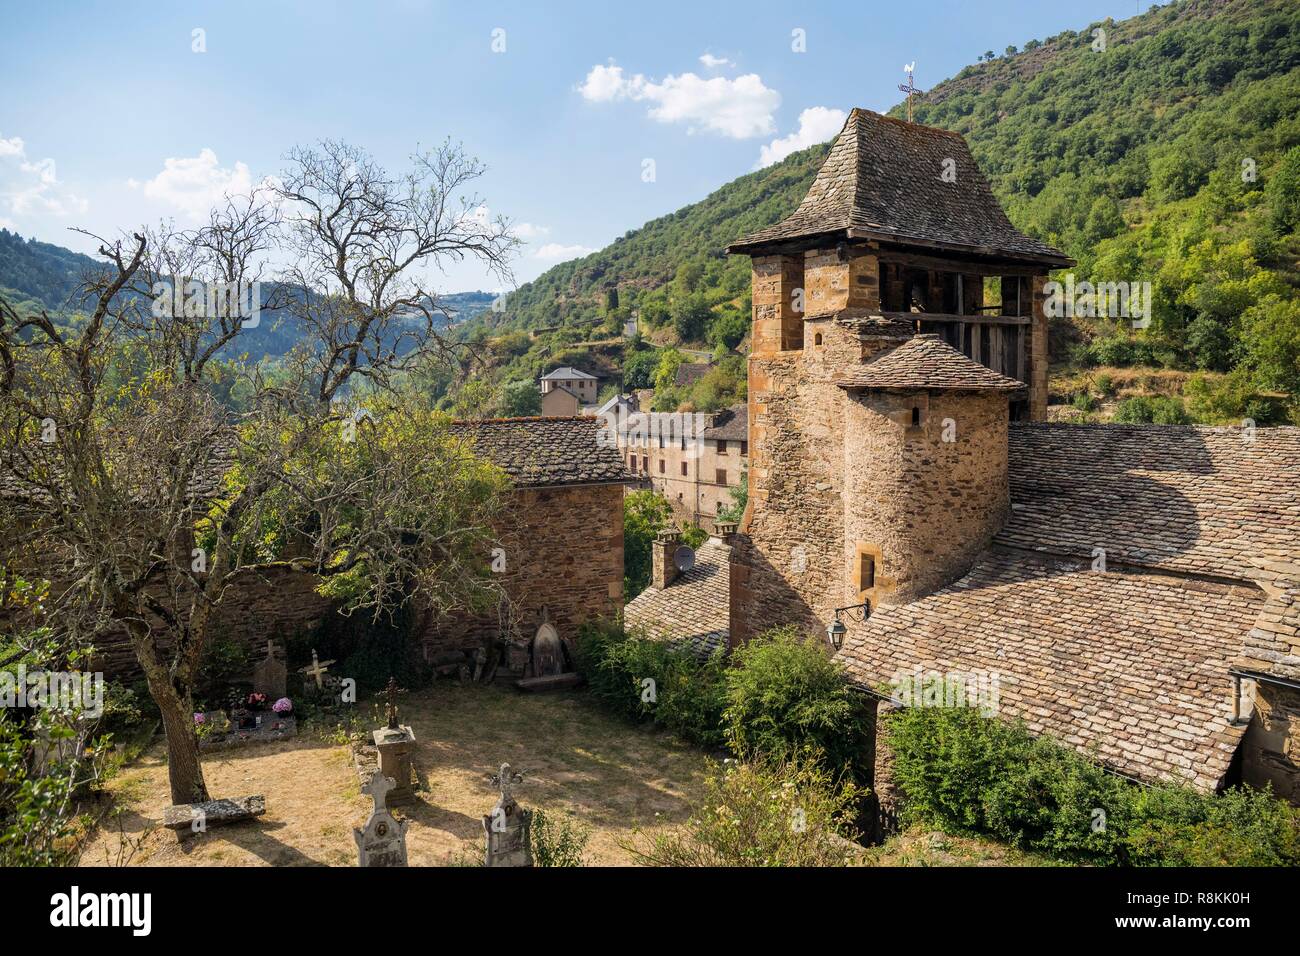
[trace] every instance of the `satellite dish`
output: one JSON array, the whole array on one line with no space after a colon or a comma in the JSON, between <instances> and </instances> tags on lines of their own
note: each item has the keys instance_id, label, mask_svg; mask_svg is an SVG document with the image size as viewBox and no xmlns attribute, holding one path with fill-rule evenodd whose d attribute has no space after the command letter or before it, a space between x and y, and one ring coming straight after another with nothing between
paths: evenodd
<instances>
[{"instance_id":1,"label":"satellite dish","mask_svg":"<svg viewBox=\"0 0 1300 956\"><path fill-rule=\"evenodd\" d=\"M675 565L680 572L685 572L691 570L695 564L695 553L688 545L682 545L675 550L674 555L674 561Z\"/></svg>"}]
</instances>

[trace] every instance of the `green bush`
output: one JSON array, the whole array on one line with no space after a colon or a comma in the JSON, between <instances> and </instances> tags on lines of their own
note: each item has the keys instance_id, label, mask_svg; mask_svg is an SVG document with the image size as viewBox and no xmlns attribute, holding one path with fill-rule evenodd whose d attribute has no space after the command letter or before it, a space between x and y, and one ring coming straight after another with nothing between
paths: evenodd
<instances>
[{"instance_id":1,"label":"green bush","mask_svg":"<svg viewBox=\"0 0 1300 956\"><path fill-rule=\"evenodd\" d=\"M762 759L749 762L728 762L713 771L706 783L706 792L684 827L632 848L640 863L656 866L845 866L856 857L851 842L858 836L853 827L859 792L849 780L835 774L810 754L784 761Z\"/></svg>"},{"instance_id":2,"label":"green bush","mask_svg":"<svg viewBox=\"0 0 1300 956\"><path fill-rule=\"evenodd\" d=\"M864 761L870 746L872 714L865 697L852 689L841 668L823 650L793 628L778 628L759 636L734 651L731 669L727 673L727 707L725 715L728 743L737 755L746 758L759 755L786 760L807 749L823 755L832 769L849 771L860 782L870 779L870 768Z\"/></svg>"},{"instance_id":3,"label":"green bush","mask_svg":"<svg viewBox=\"0 0 1300 956\"><path fill-rule=\"evenodd\" d=\"M585 623L579 630L577 645L578 665L585 677L591 694L605 707L633 721L651 721L705 748L723 745L723 714L726 704L725 662L721 652L706 660L647 637L625 631L618 621L598 621Z\"/></svg>"},{"instance_id":4,"label":"green bush","mask_svg":"<svg viewBox=\"0 0 1300 956\"><path fill-rule=\"evenodd\" d=\"M1300 861L1300 812L1267 792L1238 787L1216 797L1173 785L1139 787L1107 773L1097 764L1047 737L1033 738L1021 725L981 716L974 708L921 708L902 710L889 718L888 733L894 757L893 775L903 797L903 820L956 832L984 833L1021 848L1070 862L1103 865L1297 865Z\"/></svg>"},{"instance_id":5,"label":"green bush","mask_svg":"<svg viewBox=\"0 0 1300 956\"><path fill-rule=\"evenodd\" d=\"M590 837L591 828L564 816L553 816L537 808L533 813L531 827L532 849L536 865L540 867L581 867L586 865L584 851Z\"/></svg>"},{"instance_id":6,"label":"green bush","mask_svg":"<svg viewBox=\"0 0 1300 956\"><path fill-rule=\"evenodd\" d=\"M1116 423L1143 424L1164 424L1169 425L1188 424L1190 419L1185 410L1181 399L1161 396L1150 397L1144 396L1136 396L1119 403L1114 418Z\"/></svg>"}]
</instances>

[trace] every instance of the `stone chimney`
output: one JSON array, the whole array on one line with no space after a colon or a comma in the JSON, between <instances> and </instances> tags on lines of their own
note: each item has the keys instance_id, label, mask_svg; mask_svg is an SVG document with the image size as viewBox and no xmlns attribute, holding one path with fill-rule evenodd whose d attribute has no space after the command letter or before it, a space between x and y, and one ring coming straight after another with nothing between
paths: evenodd
<instances>
[{"instance_id":1,"label":"stone chimney","mask_svg":"<svg viewBox=\"0 0 1300 956\"><path fill-rule=\"evenodd\" d=\"M726 521L720 520L715 522L713 536L724 544L730 545L737 530L737 523L732 521Z\"/></svg>"},{"instance_id":2,"label":"stone chimney","mask_svg":"<svg viewBox=\"0 0 1300 956\"><path fill-rule=\"evenodd\" d=\"M652 570L651 587L663 590L677 578L678 570L674 557L675 552L680 545L680 534L674 527L659 531L652 545Z\"/></svg>"}]
</instances>

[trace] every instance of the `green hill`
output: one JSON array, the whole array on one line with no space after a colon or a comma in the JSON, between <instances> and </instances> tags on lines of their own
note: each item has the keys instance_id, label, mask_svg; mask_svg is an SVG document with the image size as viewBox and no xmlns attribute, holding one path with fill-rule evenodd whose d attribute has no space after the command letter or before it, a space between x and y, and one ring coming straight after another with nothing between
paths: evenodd
<instances>
[{"instance_id":1,"label":"green hill","mask_svg":"<svg viewBox=\"0 0 1300 956\"><path fill-rule=\"evenodd\" d=\"M916 107L916 121L962 132L1014 223L1075 256L1077 280L1153 282L1153 322L1144 332L1106 321L1062 323L1054 331L1053 362L1065 368L1139 365L1234 374L1223 380L1207 375L1198 416L1203 420L1236 418L1260 389L1300 395L1300 113L1300 6L1289 0L1184 0L1121 22L1108 20L1025 44L1025 50L979 62L932 89ZM820 145L727 184L707 198L636 229L593 255L557 266L509 296L505 310L470 325L481 339L520 329L556 328L530 345L509 333L498 340L499 379L528 377L552 361L582 361L581 342L615 333L635 310L644 336L663 346L680 342L722 353L743 344L748 322L749 260L721 253L728 241L781 219L797 206L828 148ZM657 361L631 350L631 385L645 384Z\"/></svg>"}]
</instances>

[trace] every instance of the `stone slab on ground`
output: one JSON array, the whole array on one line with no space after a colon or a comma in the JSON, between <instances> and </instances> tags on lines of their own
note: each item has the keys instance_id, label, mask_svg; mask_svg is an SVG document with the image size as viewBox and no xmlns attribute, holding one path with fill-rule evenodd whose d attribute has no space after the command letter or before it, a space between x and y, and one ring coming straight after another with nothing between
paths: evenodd
<instances>
[{"instance_id":1,"label":"stone slab on ground","mask_svg":"<svg viewBox=\"0 0 1300 956\"><path fill-rule=\"evenodd\" d=\"M169 829L182 830L191 828L195 820L202 819L206 828L242 821L265 813L265 797L261 795L253 795L235 799L226 798L193 804L173 805L164 810L163 825Z\"/></svg>"},{"instance_id":2,"label":"stone slab on ground","mask_svg":"<svg viewBox=\"0 0 1300 956\"><path fill-rule=\"evenodd\" d=\"M531 692L538 692L574 688L580 686L583 682L582 675L575 673L565 673L554 675L522 678L514 682L518 689Z\"/></svg>"}]
</instances>

